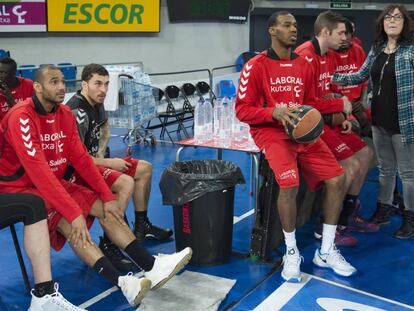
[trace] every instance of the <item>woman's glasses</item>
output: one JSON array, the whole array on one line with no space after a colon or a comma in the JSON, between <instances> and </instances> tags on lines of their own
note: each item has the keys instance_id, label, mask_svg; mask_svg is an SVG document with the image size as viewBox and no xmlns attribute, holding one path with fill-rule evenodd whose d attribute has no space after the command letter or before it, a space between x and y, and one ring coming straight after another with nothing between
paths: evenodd
<instances>
[{"instance_id":1,"label":"woman's glasses","mask_svg":"<svg viewBox=\"0 0 414 311\"><path fill-rule=\"evenodd\" d=\"M384 20L388 22L392 20L393 18L394 20L394 21L398 22L402 20L403 20L403 16L401 14L391 15L387 14L386 16L385 14Z\"/></svg>"}]
</instances>

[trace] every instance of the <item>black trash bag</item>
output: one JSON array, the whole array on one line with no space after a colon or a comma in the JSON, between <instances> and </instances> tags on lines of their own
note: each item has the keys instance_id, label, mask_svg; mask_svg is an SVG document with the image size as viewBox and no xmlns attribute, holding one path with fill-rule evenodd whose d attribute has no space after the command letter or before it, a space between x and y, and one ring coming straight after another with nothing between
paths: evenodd
<instances>
[{"instance_id":1,"label":"black trash bag","mask_svg":"<svg viewBox=\"0 0 414 311\"><path fill-rule=\"evenodd\" d=\"M216 160L191 160L193 161L175 162L167 167L164 171L159 184L163 199L163 205L181 205L196 199L207 193L225 189L236 185L246 183L240 168L230 161Z\"/></svg>"}]
</instances>

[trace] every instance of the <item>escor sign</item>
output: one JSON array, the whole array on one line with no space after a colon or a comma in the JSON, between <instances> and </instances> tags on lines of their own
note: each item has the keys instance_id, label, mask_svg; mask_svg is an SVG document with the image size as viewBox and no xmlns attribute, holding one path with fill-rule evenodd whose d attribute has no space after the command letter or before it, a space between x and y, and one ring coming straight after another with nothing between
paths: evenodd
<instances>
[{"instance_id":1,"label":"escor sign","mask_svg":"<svg viewBox=\"0 0 414 311\"><path fill-rule=\"evenodd\" d=\"M112 6L107 3L100 4L94 7L92 3L85 3L80 5L77 3L68 3L65 8L64 23L69 24L74 24L78 23L83 24L89 24L93 19L100 24L107 24L111 22L115 24L122 24L126 23L131 24L135 23L142 24L142 15L144 12L144 6L137 4L131 4L129 7L123 4L116 4Z\"/></svg>"},{"instance_id":2,"label":"escor sign","mask_svg":"<svg viewBox=\"0 0 414 311\"><path fill-rule=\"evenodd\" d=\"M130 0L117 1L111 0L104 1L92 0L81 1L77 0L60 0L58 1L48 1L48 31L101 32L128 32L132 31L137 32L141 31L155 32L159 31L159 22L160 0L142 0L138 1Z\"/></svg>"}]
</instances>

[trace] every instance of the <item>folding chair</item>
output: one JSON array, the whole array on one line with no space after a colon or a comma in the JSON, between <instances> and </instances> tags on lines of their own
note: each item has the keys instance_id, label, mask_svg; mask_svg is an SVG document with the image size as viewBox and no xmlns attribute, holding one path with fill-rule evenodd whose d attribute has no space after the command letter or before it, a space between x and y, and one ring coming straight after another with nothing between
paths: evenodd
<instances>
[{"instance_id":1,"label":"folding chair","mask_svg":"<svg viewBox=\"0 0 414 311\"><path fill-rule=\"evenodd\" d=\"M216 97L208 83L204 81L201 81L196 84L196 91L199 96L203 99L206 100L210 100L212 101L216 99Z\"/></svg>"},{"instance_id":2,"label":"folding chair","mask_svg":"<svg viewBox=\"0 0 414 311\"><path fill-rule=\"evenodd\" d=\"M190 137L184 125L185 120L186 122L185 116L186 112L184 108L184 106L186 102L184 97L182 96L180 88L179 88L175 85L169 85L165 88L165 92L164 92L166 100L173 105L175 112L176 119L178 123L178 126L176 131L179 136L181 130L187 138Z\"/></svg>"},{"instance_id":3,"label":"folding chair","mask_svg":"<svg viewBox=\"0 0 414 311\"><path fill-rule=\"evenodd\" d=\"M196 87L191 83L184 83L181 87L181 93L185 100L184 106L183 107L185 111L194 114L194 110L196 102L200 99L197 95L196 91Z\"/></svg>"},{"instance_id":4,"label":"folding chair","mask_svg":"<svg viewBox=\"0 0 414 311\"><path fill-rule=\"evenodd\" d=\"M18 216L7 219L0 219L0 230L9 227L10 229L16 253L20 267L23 279L27 291L30 295L31 287L28 275L23 258L19 242L14 225L15 224L20 222L23 220ZM11 209L15 206L22 205L27 205L36 204L35 199L38 200L36 196L29 194L22 194L0 193L0 207L4 208Z\"/></svg>"},{"instance_id":5,"label":"folding chair","mask_svg":"<svg viewBox=\"0 0 414 311\"><path fill-rule=\"evenodd\" d=\"M174 116L175 112L174 106L167 101L164 95L164 91L156 87L152 87L152 92L155 100L157 116L160 123L161 130L160 133L160 139L163 141L166 133L173 144L174 142L167 128L169 124L169 119ZM150 120L146 128L156 128L154 127L150 127Z\"/></svg>"}]
</instances>

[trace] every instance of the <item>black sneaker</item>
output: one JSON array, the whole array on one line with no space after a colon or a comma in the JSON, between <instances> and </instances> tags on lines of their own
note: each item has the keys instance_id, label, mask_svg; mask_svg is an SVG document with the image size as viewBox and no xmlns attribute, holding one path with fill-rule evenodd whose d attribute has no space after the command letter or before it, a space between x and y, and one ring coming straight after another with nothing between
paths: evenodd
<instances>
[{"instance_id":1,"label":"black sneaker","mask_svg":"<svg viewBox=\"0 0 414 311\"><path fill-rule=\"evenodd\" d=\"M122 252L116 245L109 241L105 241L102 236L100 239L99 247L102 251L105 256L107 257L117 270L121 271L126 272L132 271L134 266L133 262L122 253Z\"/></svg>"},{"instance_id":2,"label":"black sneaker","mask_svg":"<svg viewBox=\"0 0 414 311\"><path fill-rule=\"evenodd\" d=\"M160 228L154 225L147 219L145 221L141 221L135 224L134 234L139 242L143 242L145 240L150 240L163 241L169 239L172 235L173 233L171 229L167 228Z\"/></svg>"}]
</instances>

